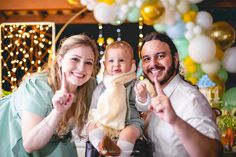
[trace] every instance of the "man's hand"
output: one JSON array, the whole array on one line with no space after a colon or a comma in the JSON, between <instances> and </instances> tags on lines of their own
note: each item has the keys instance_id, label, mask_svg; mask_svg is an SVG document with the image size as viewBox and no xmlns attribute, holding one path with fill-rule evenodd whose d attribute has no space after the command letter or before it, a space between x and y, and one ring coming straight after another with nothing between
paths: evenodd
<instances>
[{"instance_id":1,"label":"man's hand","mask_svg":"<svg viewBox=\"0 0 236 157\"><path fill-rule=\"evenodd\" d=\"M153 97L151 101L151 108L155 113L158 116L163 120L171 124L173 124L178 117L177 116L171 104L169 99L165 94L162 89L160 84L157 79L157 77L155 77L154 79L156 94L157 92L157 96Z\"/></svg>"}]
</instances>

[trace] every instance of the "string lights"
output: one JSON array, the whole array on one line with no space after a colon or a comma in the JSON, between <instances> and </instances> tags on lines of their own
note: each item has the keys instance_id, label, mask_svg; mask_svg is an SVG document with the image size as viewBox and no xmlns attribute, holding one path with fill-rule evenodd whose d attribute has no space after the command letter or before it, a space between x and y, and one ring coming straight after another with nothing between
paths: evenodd
<instances>
[{"instance_id":1,"label":"string lights","mask_svg":"<svg viewBox=\"0 0 236 157\"><path fill-rule=\"evenodd\" d=\"M14 91L17 87L19 82L25 74L29 74L33 72L40 71L42 70L42 66L47 62L49 55L53 53L55 48L54 44L55 32L55 27L54 23L4 23L0 25L1 31L0 40L1 44L0 48L1 56L1 78L0 76L1 83L1 89L8 91Z\"/></svg>"}]
</instances>

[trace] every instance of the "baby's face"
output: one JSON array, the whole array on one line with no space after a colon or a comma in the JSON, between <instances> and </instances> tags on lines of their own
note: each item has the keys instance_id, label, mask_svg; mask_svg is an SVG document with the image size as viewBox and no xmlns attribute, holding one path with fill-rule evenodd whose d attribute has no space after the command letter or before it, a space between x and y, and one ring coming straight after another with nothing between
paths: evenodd
<instances>
[{"instance_id":1,"label":"baby's face","mask_svg":"<svg viewBox=\"0 0 236 157\"><path fill-rule=\"evenodd\" d=\"M108 75L112 75L113 76L118 75L120 74L129 72L131 69L132 64L134 61L132 57L131 56L131 52L127 51L127 49L115 48L110 48L105 54L105 62L104 60L105 69Z\"/></svg>"}]
</instances>

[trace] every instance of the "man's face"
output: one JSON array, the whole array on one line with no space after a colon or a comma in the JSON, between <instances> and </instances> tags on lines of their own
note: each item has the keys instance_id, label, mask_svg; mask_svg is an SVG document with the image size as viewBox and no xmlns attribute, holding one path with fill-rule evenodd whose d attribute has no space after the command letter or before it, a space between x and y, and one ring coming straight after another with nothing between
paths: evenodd
<instances>
[{"instance_id":1,"label":"man's face","mask_svg":"<svg viewBox=\"0 0 236 157\"><path fill-rule=\"evenodd\" d=\"M152 40L145 43L141 51L142 61L142 67L144 75L148 78L153 82L154 82L154 77L156 76L161 85L164 86L174 77L176 73L175 64L177 65L178 61L178 57L177 55L173 57L172 56L170 50L170 49L167 43L159 41L160 40Z\"/></svg>"}]
</instances>

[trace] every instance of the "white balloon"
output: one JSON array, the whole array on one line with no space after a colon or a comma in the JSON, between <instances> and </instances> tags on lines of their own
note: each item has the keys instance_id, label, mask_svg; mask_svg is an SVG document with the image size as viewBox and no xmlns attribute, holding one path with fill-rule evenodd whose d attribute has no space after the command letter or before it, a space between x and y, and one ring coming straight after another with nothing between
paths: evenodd
<instances>
[{"instance_id":1,"label":"white balloon","mask_svg":"<svg viewBox=\"0 0 236 157\"><path fill-rule=\"evenodd\" d=\"M187 22L185 26L188 30L192 30L194 28L195 24L192 22Z\"/></svg>"},{"instance_id":2,"label":"white balloon","mask_svg":"<svg viewBox=\"0 0 236 157\"><path fill-rule=\"evenodd\" d=\"M236 73L236 47L233 47L226 49L224 53L224 56L222 60L222 64L225 70L232 73Z\"/></svg>"},{"instance_id":3,"label":"white balloon","mask_svg":"<svg viewBox=\"0 0 236 157\"><path fill-rule=\"evenodd\" d=\"M116 6L114 5L108 5L105 3L99 3L95 6L94 11L94 16L97 21L104 24L114 21L114 20L116 16Z\"/></svg>"},{"instance_id":4,"label":"white balloon","mask_svg":"<svg viewBox=\"0 0 236 157\"><path fill-rule=\"evenodd\" d=\"M193 39L194 35L193 31L191 30L187 30L189 31L185 32L185 38L189 40Z\"/></svg>"},{"instance_id":5,"label":"white balloon","mask_svg":"<svg viewBox=\"0 0 236 157\"><path fill-rule=\"evenodd\" d=\"M199 3L203 1L204 0L189 0L189 2L194 3Z\"/></svg>"},{"instance_id":6,"label":"white balloon","mask_svg":"<svg viewBox=\"0 0 236 157\"><path fill-rule=\"evenodd\" d=\"M218 74L216 73L220 70L221 66L221 62L217 59L215 57L212 61L204 63L201 64L201 67L204 73L205 72L207 74Z\"/></svg>"},{"instance_id":7,"label":"white balloon","mask_svg":"<svg viewBox=\"0 0 236 157\"><path fill-rule=\"evenodd\" d=\"M120 10L124 13L126 14L129 10L130 9L128 5L124 4L122 6L121 4Z\"/></svg>"},{"instance_id":8,"label":"white balloon","mask_svg":"<svg viewBox=\"0 0 236 157\"><path fill-rule=\"evenodd\" d=\"M80 3L83 5L87 5L88 4L88 0L80 0Z\"/></svg>"},{"instance_id":9,"label":"white balloon","mask_svg":"<svg viewBox=\"0 0 236 157\"><path fill-rule=\"evenodd\" d=\"M178 0L168 0L171 5L176 5L177 1Z\"/></svg>"},{"instance_id":10,"label":"white balloon","mask_svg":"<svg viewBox=\"0 0 236 157\"><path fill-rule=\"evenodd\" d=\"M135 2L133 0L129 0L131 1L128 1L128 6L132 8L133 7L135 6Z\"/></svg>"},{"instance_id":11,"label":"white balloon","mask_svg":"<svg viewBox=\"0 0 236 157\"><path fill-rule=\"evenodd\" d=\"M136 7L141 8L142 4L143 4L143 0L137 0L135 3Z\"/></svg>"},{"instance_id":12,"label":"white balloon","mask_svg":"<svg viewBox=\"0 0 236 157\"><path fill-rule=\"evenodd\" d=\"M202 28L198 25L196 25L193 29L194 34L197 35L201 34L202 32Z\"/></svg>"},{"instance_id":13,"label":"white balloon","mask_svg":"<svg viewBox=\"0 0 236 157\"><path fill-rule=\"evenodd\" d=\"M177 8L179 11L179 12L184 13L185 13L190 10L190 4L189 6L190 3L189 2L185 0L182 0L178 3Z\"/></svg>"},{"instance_id":14,"label":"white balloon","mask_svg":"<svg viewBox=\"0 0 236 157\"><path fill-rule=\"evenodd\" d=\"M202 11L198 12L196 20L197 24L199 24L203 29L207 29L206 30L211 28L213 23L213 18L210 13L209 13L205 11Z\"/></svg>"},{"instance_id":15,"label":"white balloon","mask_svg":"<svg viewBox=\"0 0 236 157\"><path fill-rule=\"evenodd\" d=\"M214 57L216 52L216 46L213 40L210 38L204 35L198 35L195 37L190 41L188 49L190 57L196 62L199 63L205 63L210 61L213 60Z\"/></svg>"}]
</instances>

